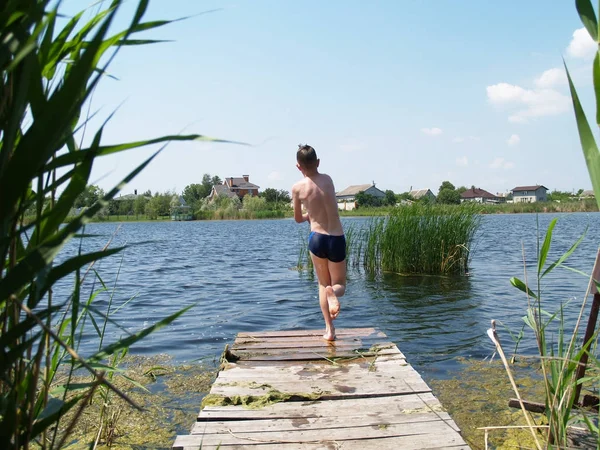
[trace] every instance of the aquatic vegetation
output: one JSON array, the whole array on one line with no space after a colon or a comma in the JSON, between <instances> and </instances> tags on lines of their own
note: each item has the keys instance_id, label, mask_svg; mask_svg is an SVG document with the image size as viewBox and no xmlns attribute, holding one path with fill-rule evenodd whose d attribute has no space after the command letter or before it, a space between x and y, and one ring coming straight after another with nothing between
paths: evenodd
<instances>
[{"instance_id":1,"label":"aquatic vegetation","mask_svg":"<svg viewBox=\"0 0 600 450\"><path fill-rule=\"evenodd\" d=\"M116 16L125 1L119 0L94 5L96 13L86 9L74 15L66 15L59 11L61 3L48 0L15 0L4 3L0 20L0 91L2 95L0 114L0 327L0 449L26 449L34 445L44 449L62 448L68 444L71 431L84 419L87 405L99 398L109 401L118 398L130 407L136 405L135 399L122 392L117 383L122 378L117 367L130 346L179 317L187 308L133 334L124 331L123 338L115 342L104 342L105 326L114 310L99 311L97 299L110 291L94 267L96 262L121 252L124 248L110 248L110 241L102 248L84 254L82 244L74 256L56 260L62 249L76 237L87 240L84 227L138 174L172 141L218 141L201 135L177 135L106 146L102 139L104 128L112 115L96 130L90 130L89 106L93 91L106 76L108 67L121 47L150 44L158 41L139 39L138 33L167 25L169 21L143 21L148 5L145 0L131 6L132 15L124 31L115 30ZM155 144L163 146L94 203L74 217L68 218L79 195L86 189L96 157ZM91 334L101 342L96 353L83 357L78 351L80 341ZM53 287L63 279L72 281L72 291L62 298L54 294ZM121 417L99 412L111 430ZM87 382L77 383L82 372L90 374Z\"/></svg>"},{"instance_id":2,"label":"aquatic vegetation","mask_svg":"<svg viewBox=\"0 0 600 450\"><path fill-rule=\"evenodd\" d=\"M501 363L498 359L486 361L467 359L459 359L463 367L453 379L433 379L428 381L437 397L459 427L465 439L473 449L484 449L484 432L480 428L490 426L503 426L526 425L521 412L507 407L508 401L514 395ZM537 364L529 360L519 359L513 366L515 377L525 397L532 399L542 398L543 390ZM489 444L494 448L520 448L510 446L516 442L523 448L534 448L532 439L528 430L518 429L500 429L490 433ZM545 420L540 414L535 417L536 424L544 424Z\"/></svg>"},{"instance_id":3,"label":"aquatic vegetation","mask_svg":"<svg viewBox=\"0 0 600 450\"><path fill-rule=\"evenodd\" d=\"M537 439L537 431L532 428L530 432L538 449L543 446L562 448L570 446L570 433L574 424L585 424L596 445L600 442L597 412L589 412L581 408L576 410L581 383L597 383L599 363L591 349L597 350L598 331L588 334L582 339L578 330L586 310L586 302L590 293L594 294L594 302L598 301L600 285L600 252L597 258L590 280L589 287L581 304L578 319L572 331L566 331L563 312L567 305L562 305L558 311L552 312L546 311L544 299L553 294L542 288L542 279L557 268L562 266L581 241L583 236L566 252L552 264L546 265L556 219L549 224L543 243L538 240L537 271L533 284L513 277L510 282L525 294L527 299L527 313L525 321L534 331L538 348L540 369L543 375L545 414L548 426L543 439ZM594 191L597 204L600 208L600 153L569 72L565 66L582 149ZM598 42L600 31L597 15L590 0L576 0L576 6L582 23L594 42ZM600 125L600 77L598 73L600 52L597 48L593 68L593 80L596 104L596 122ZM594 375L580 380L580 370L588 365L589 356ZM500 353L502 349L495 331L491 329L489 333ZM512 381L512 369L506 361L505 366L508 376ZM556 342L551 336L553 325L558 327ZM525 419L530 422L530 414L521 404ZM514 384L515 392L519 398L519 388ZM596 326L596 317L590 323Z\"/></svg>"},{"instance_id":4,"label":"aquatic vegetation","mask_svg":"<svg viewBox=\"0 0 600 450\"><path fill-rule=\"evenodd\" d=\"M468 272L468 265L473 238L481 220L477 207L473 205L451 206L413 204L397 208L386 218L373 218L360 236L361 245L357 246L360 250L352 255L368 273L391 272L402 274L464 274Z\"/></svg>"},{"instance_id":5,"label":"aquatic vegetation","mask_svg":"<svg viewBox=\"0 0 600 450\"><path fill-rule=\"evenodd\" d=\"M121 369L125 376L116 380L116 386L140 406L143 410L132 410L124 400L115 396L107 405L100 401L94 401L86 405L69 438L67 449L89 449L89 442L97 442L97 448L133 449L138 448L165 448L170 446L177 433L187 432L190 422L194 421L202 398L209 390L217 369L199 364L189 365L173 365L167 355L157 355L149 358L136 356L129 356L124 360ZM102 423L97 422L103 408L110 420ZM80 383L90 380L76 377L76 381ZM154 371L158 373L155 377L148 375ZM64 432L64 428L60 427L59 433ZM75 413L69 412L69 416Z\"/></svg>"}]
</instances>

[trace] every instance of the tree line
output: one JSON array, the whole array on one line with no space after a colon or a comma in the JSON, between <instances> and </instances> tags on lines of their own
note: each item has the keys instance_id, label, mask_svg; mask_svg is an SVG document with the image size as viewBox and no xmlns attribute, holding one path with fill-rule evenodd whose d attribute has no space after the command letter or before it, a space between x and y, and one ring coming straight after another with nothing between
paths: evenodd
<instances>
[{"instance_id":1,"label":"tree line","mask_svg":"<svg viewBox=\"0 0 600 450\"><path fill-rule=\"evenodd\" d=\"M290 210L291 197L288 191L271 188L264 189L257 197L250 197L242 199L226 197L219 197L210 202L208 198L214 185L222 185L221 177L204 174L200 183L193 183L184 188L181 195L195 217L205 217L207 212L219 210L232 210L261 211ZM153 193L148 190L140 195L132 196L128 195L111 200L106 208L100 211L99 216L144 216L153 219L170 215L173 209L179 206L178 200L180 195L174 191L157 192ZM415 199L407 192L397 194L390 190L385 190L385 197L378 197L362 192L357 193L355 200L358 207L387 207L394 206L405 201L417 201L423 203L428 203L434 201L426 197ZM439 204L460 204L461 194L468 189L464 186L455 187L450 181L443 181L438 190L435 202ZM89 207L105 195L103 189L95 185L90 185L78 196L74 204L74 215L82 208ZM566 202L582 196L583 188L572 192L555 190L549 193L547 197L548 201ZM511 199L512 195L508 193L507 200Z\"/></svg>"},{"instance_id":2,"label":"tree line","mask_svg":"<svg viewBox=\"0 0 600 450\"><path fill-rule=\"evenodd\" d=\"M162 216L169 216L174 209L180 206L179 197L182 197L194 216L203 216L202 211L209 211L221 208L245 209L249 211L272 210L284 210L290 208L291 197L288 191L268 188L259 193L259 197L250 197L242 199L226 197L220 197L211 202L208 198L214 185L219 185L223 184L221 177L204 174L200 183L193 183L184 188L181 194L170 190L152 193L150 189L139 195L127 195L113 199L109 202L107 207L100 211L99 216L145 216L151 219L155 219ZM105 194L102 188L96 185L90 185L75 199L73 215L78 213L83 208L90 207Z\"/></svg>"}]
</instances>

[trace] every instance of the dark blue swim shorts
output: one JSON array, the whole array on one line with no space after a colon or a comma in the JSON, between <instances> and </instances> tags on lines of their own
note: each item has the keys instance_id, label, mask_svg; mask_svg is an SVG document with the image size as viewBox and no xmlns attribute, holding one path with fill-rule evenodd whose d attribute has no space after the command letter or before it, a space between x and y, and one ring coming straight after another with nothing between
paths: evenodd
<instances>
[{"instance_id":1,"label":"dark blue swim shorts","mask_svg":"<svg viewBox=\"0 0 600 450\"><path fill-rule=\"evenodd\" d=\"M346 241L344 235L338 236L323 234L312 231L309 236L309 250L316 256L320 258L326 258L333 262L340 262L345 260L346 256Z\"/></svg>"}]
</instances>

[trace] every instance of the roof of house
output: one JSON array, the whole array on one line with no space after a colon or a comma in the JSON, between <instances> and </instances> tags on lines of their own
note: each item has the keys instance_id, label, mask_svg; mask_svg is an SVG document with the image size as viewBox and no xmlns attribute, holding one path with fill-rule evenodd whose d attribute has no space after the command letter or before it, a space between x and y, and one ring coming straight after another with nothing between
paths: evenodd
<instances>
[{"instance_id":1,"label":"roof of house","mask_svg":"<svg viewBox=\"0 0 600 450\"><path fill-rule=\"evenodd\" d=\"M583 197L595 197L595 192L592 190L584 190L581 195Z\"/></svg>"},{"instance_id":2,"label":"roof of house","mask_svg":"<svg viewBox=\"0 0 600 450\"><path fill-rule=\"evenodd\" d=\"M118 201L133 200L138 199L136 198L142 195L130 194L124 194L126 195L120 195L119 197L115 197L113 200Z\"/></svg>"},{"instance_id":3,"label":"roof of house","mask_svg":"<svg viewBox=\"0 0 600 450\"><path fill-rule=\"evenodd\" d=\"M488 198L493 199L497 198L497 196L485 190L478 188L473 188L465 191L461 194L461 198L467 199L478 198Z\"/></svg>"},{"instance_id":4,"label":"roof of house","mask_svg":"<svg viewBox=\"0 0 600 450\"><path fill-rule=\"evenodd\" d=\"M410 191L409 194L412 198L417 199L419 199L426 195L428 191L432 193L435 196L430 190L431 189L425 188L427 189L419 189Z\"/></svg>"},{"instance_id":5,"label":"roof of house","mask_svg":"<svg viewBox=\"0 0 600 450\"><path fill-rule=\"evenodd\" d=\"M177 199L181 207L189 207L189 206L181 194L179 197L178 195L178 199Z\"/></svg>"},{"instance_id":6,"label":"roof of house","mask_svg":"<svg viewBox=\"0 0 600 450\"><path fill-rule=\"evenodd\" d=\"M213 188L217 196L222 196L220 195L226 196L232 198L237 196L234 192L229 189L228 186L224 185L214 185Z\"/></svg>"},{"instance_id":7,"label":"roof of house","mask_svg":"<svg viewBox=\"0 0 600 450\"><path fill-rule=\"evenodd\" d=\"M341 191L336 194L336 196L346 196L355 195L359 193L359 192L363 192L372 187L375 187L374 184L363 184L361 185L352 185Z\"/></svg>"},{"instance_id":8,"label":"roof of house","mask_svg":"<svg viewBox=\"0 0 600 450\"><path fill-rule=\"evenodd\" d=\"M513 192L526 191L530 191L530 190L534 191L540 188L543 188L547 190L549 189L542 185L536 185L534 186L519 186L512 189Z\"/></svg>"},{"instance_id":9,"label":"roof of house","mask_svg":"<svg viewBox=\"0 0 600 450\"><path fill-rule=\"evenodd\" d=\"M231 188L231 187L241 189L259 189L259 186L249 182L244 179L246 178L240 177L229 177L225 179L224 184L225 184Z\"/></svg>"}]
</instances>

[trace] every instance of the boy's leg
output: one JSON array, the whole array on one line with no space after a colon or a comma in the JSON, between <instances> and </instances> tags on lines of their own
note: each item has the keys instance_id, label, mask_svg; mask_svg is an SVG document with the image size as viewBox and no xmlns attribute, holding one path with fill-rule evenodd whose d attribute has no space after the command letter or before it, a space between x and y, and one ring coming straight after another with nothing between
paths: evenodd
<instances>
[{"instance_id":1,"label":"boy's leg","mask_svg":"<svg viewBox=\"0 0 600 450\"><path fill-rule=\"evenodd\" d=\"M342 297L345 293L346 281L346 260L339 262L328 261L328 269L331 285L326 287L326 294L331 318L334 319L339 315L340 309L340 305L338 297Z\"/></svg>"},{"instance_id":2,"label":"boy's leg","mask_svg":"<svg viewBox=\"0 0 600 450\"><path fill-rule=\"evenodd\" d=\"M326 287L330 287L331 281L328 268L328 259L319 258L311 253L311 256L318 280L319 288L319 301L322 313L325 321L326 329L323 338L331 341L335 339L335 329L330 312L330 308L326 293Z\"/></svg>"}]
</instances>

